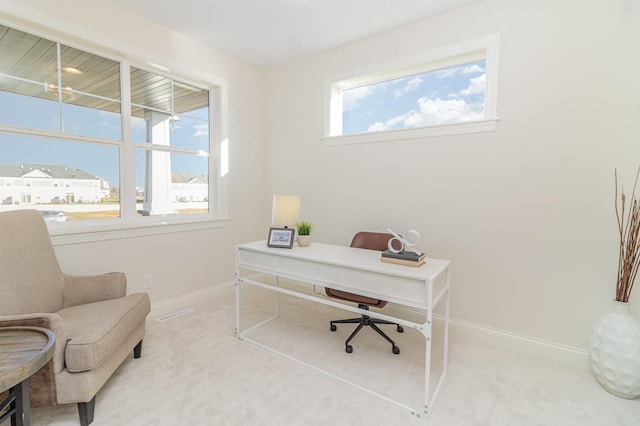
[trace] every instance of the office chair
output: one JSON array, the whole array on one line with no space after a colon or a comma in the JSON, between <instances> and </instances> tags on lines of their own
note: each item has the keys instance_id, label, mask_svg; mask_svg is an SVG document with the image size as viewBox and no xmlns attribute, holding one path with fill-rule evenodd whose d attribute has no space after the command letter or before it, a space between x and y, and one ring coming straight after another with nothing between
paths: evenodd
<instances>
[{"instance_id":1,"label":"office chair","mask_svg":"<svg viewBox=\"0 0 640 426\"><path fill-rule=\"evenodd\" d=\"M353 353L353 348L349 343L362 328L366 326L370 327L392 344L392 351L395 355L400 353L399 347L395 345L394 341L385 334L376 324L391 324L396 325L397 332L401 333L404 331L401 325L389 321L372 318L363 314L361 317L348 319L330 321L330 331L337 331L336 323L346 323L359 324L356 328L345 342L345 349L347 353ZM354 236L350 245L351 247L382 251L387 250L389 239L393 238L393 235L387 233L367 232L359 232ZM343 291L329 288L325 288L325 292L329 297L346 301L357 303L359 309L369 310L370 306L381 308L385 306L388 302L382 300L368 297Z\"/></svg>"}]
</instances>

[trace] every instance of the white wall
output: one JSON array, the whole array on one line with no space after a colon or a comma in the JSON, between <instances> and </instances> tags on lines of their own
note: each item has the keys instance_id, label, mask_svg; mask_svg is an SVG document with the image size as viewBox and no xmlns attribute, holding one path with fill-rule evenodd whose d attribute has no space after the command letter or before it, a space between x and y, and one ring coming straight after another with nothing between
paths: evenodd
<instances>
[{"instance_id":1,"label":"white wall","mask_svg":"<svg viewBox=\"0 0 640 426\"><path fill-rule=\"evenodd\" d=\"M128 292L142 291L142 275L150 272L153 276L153 287L148 290L154 305L189 294L200 292L213 285L233 281L234 246L238 243L254 240L263 235L267 224L258 213L264 209L263 159L263 109L264 75L262 71L221 53L214 51L105 1L60 0L53 2L31 0L9 1L0 2L0 19L9 23L19 23L84 46L90 43L100 52L106 47L121 58L137 58L171 68L184 75L199 77L203 74L228 83L228 133L230 150L229 195L229 227L210 230L79 244L57 246L56 251L63 270L73 274L87 274L111 271L124 271L129 278Z\"/></svg>"},{"instance_id":2,"label":"white wall","mask_svg":"<svg viewBox=\"0 0 640 426\"><path fill-rule=\"evenodd\" d=\"M640 84L637 74L640 64L640 5L637 1L588 0L538 1L486 0L415 24L270 70L267 76L268 122L267 193L301 194L303 219L314 222L314 240L346 245L357 230L416 229L422 233L422 247L431 256L453 260L452 316L459 320L585 350L594 321L609 310L614 295L617 264L617 231L614 210L613 170L616 166L630 189L634 172L640 164ZM498 107L501 119L494 132L416 140L342 146L322 146L324 77L494 33L501 34ZM635 316L640 318L640 288L631 298Z\"/></svg>"}]
</instances>

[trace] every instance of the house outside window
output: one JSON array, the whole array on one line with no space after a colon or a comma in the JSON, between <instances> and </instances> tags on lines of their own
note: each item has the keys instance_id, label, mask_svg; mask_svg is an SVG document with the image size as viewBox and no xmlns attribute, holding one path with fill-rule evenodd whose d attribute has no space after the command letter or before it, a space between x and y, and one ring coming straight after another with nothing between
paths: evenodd
<instances>
[{"instance_id":1,"label":"house outside window","mask_svg":"<svg viewBox=\"0 0 640 426\"><path fill-rule=\"evenodd\" d=\"M70 227L81 222L102 223L115 229L123 225L214 220L221 206L214 205L217 183L212 123L218 124L220 111L210 106L218 105L219 87L146 70L125 61L92 53L77 47L0 24L0 151L2 155L0 166L0 211L22 208L33 208L43 211L60 210L69 216L68 223L59 226ZM184 193L176 187L184 175L198 177ZM24 195L24 181L30 182L31 196Z\"/></svg>"},{"instance_id":2,"label":"house outside window","mask_svg":"<svg viewBox=\"0 0 640 426\"><path fill-rule=\"evenodd\" d=\"M109 193L108 183L98 176L92 175L82 170L53 165L22 164L18 166L10 166L0 165L0 174L6 182L12 183L8 187L0 191L0 205L5 207L13 205L34 208L49 206L67 202L69 188L73 188L75 195L73 199L81 203L99 204L108 197ZM22 188L25 184L24 176L29 178L25 185L30 188L30 197L22 197ZM62 187L55 186L51 183L53 179L61 179L63 183ZM19 204L12 201L20 199Z\"/></svg>"}]
</instances>

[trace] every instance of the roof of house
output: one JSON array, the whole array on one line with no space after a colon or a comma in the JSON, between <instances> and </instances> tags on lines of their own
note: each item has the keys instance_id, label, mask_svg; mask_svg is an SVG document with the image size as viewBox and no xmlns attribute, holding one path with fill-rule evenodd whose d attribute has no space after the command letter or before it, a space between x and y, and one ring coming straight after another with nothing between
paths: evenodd
<instances>
[{"instance_id":1,"label":"roof of house","mask_svg":"<svg viewBox=\"0 0 640 426\"><path fill-rule=\"evenodd\" d=\"M34 164L27 164L25 163L18 166L4 165L0 165L0 176L5 177L18 177L41 178L68 179L77 179L102 180L104 179L86 172L82 170L60 165Z\"/></svg>"},{"instance_id":2,"label":"roof of house","mask_svg":"<svg viewBox=\"0 0 640 426\"><path fill-rule=\"evenodd\" d=\"M208 176L204 175L198 175L187 173L172 173L171 179L173 183L180 183L199 184L197 183L204 184L208 184Z\"/></svg>"},{"instance_id":3,"label":"roof of house","mask_svg":"<svg viewBox=\"0 0 640 426\"><path fill-rule=\"evenodd\" d=\"M4 165L0 165L0 177L28 178L63 179L76 179L99 180L105 180L97 176L93 175L80 169L76 169L62 165L30 164L25 163L18 166ZM208 176L185 173L172 173L172 183L199 184L208 184Z\"/></svg>"}]
</instances>

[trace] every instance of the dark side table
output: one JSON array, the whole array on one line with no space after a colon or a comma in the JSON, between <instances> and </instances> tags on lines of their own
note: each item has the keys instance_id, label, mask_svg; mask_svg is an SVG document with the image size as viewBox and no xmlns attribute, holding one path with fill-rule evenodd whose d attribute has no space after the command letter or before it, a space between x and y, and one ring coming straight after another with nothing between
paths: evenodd
<instances>
[{"instance_id":1,"label":"dark side table","mask_svg":"<svg viewBox=\"0 0 640 426\"><path fill-rule=\"evenodd\" d=\"M53 332L47 329L36 327L16 326L18 327L0 327L0 394L8 390L8 396L0 402L0 424L10 416L12 426L30 426L29 399L29 377L46 364L53 356L55 338Z\"/></svg>"}]
</instances>

